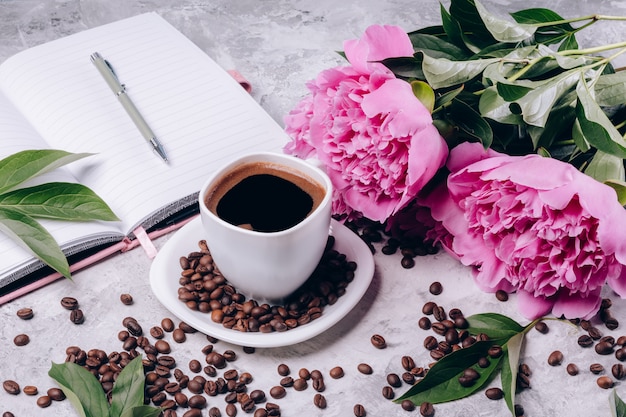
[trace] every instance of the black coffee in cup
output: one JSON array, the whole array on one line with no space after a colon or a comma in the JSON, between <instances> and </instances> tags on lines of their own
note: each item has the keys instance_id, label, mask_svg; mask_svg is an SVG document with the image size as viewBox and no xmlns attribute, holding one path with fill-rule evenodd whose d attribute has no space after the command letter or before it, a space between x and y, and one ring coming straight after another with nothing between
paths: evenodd
<instances>
[{"instance_id":1,"label":"black coffee in cup","mask_svg":"<svg viewBox=\"0 0 626 417\"><path fill-rule=\"evenodd\" d=\"M244 227L261 232L275 232L288 229L298 224L317 208L325 196L325 188L315 180L288 167L279 164L267 162L251 162L237 166L223 175L208 191L204 201L208 209L223 220L234 225Z\"/></svg>"}]
</instances>

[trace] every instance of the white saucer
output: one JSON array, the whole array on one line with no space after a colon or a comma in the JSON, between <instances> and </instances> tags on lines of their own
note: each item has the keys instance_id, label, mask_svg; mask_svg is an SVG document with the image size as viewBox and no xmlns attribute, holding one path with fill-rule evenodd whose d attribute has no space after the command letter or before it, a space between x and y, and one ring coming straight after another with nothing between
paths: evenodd
<instances>
[{"instance_id":1,"label":"white saucer","mask_svg":"<svg viewBox=\"0 0 626 417\"><path fill-rule=\"evenodd\" d=\"M152 290L161 303L177 317L201 332L227 342L247 347L276 347L289 345L301 342L320 334L338 322L353 309L365 293L371 282L374 272L374 261L370 250L362 240L349 229L340 223L332 219L330 232L335 238L335 249L346 255L348 260L358 263L354 279L347 287L345 294L337 299L337 303L325 307L321 316L308 324L283 332L262 333L258 332L243 332L225 328L220 324L211 321L210 314L190 310L182 301L178 300L178 294L180 271L179 258L197 250L199 240L203 239L203 230L200 218L196 218L176 232L165 244L153 261L150 271L150 282Z\"/></svg>"}]
</instances>

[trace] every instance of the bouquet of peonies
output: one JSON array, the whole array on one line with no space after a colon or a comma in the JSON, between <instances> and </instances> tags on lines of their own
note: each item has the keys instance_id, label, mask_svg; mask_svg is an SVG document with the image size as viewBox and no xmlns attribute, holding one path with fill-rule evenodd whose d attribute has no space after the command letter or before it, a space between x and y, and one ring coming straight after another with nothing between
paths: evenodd
<instances>
[{"instance_id":1,"label":"bouquet of peonies","mask_svg":"<svg viewBox=\"0 0 626 417\"><path fill-rule=\"evenodd\" d=\"M591 16L566 20L549 9L530 9L511 13L512 20L491 14L478 0L452 0L449 10L441 7L442 24L408 33L395 26L370 26L361 38L344 42L344 54L349 64L325 70L306 85L310 93L286 116L286 130L292 138L283 151L302 158L316 158L322 163L334 184L334 215L347 220L363 217L384 224L391 233L411 231L439 243L464 264L473 267L476 284L485 291L517 292L520 310L529 319L549 313L570 318L590 318L600 309L601 289L607 282L620 296L626 296L626 190L624 160L626 156L626 72L616 71L610 62L626 50L626 42L580 49L575 36L579 31L611 16Z\"/></svg>"}]
</instances>

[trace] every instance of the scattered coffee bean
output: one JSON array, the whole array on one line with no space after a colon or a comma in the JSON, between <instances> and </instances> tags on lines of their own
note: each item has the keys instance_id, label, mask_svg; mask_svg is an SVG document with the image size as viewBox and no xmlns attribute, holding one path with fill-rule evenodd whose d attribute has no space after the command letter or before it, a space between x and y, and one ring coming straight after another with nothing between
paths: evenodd
<instances>
[{"instance_id":1,"label":"scattered coffee bean","mask_svg":"<svg viewBox=\"0 0 626 417\"><path fill-rule=\"evenodd\" d=\"M226 405L226 409L225 410L228 417L235 417L237 413L237 409L235 405L231 403L230 403Z\"/></svg>"},{"instance_id":2,"label":"scattered coffee bean","mask_svg":"<svg viewBox=\"0 0 626 417\"><path fill-rule=\"evenodd\" d=\"M602 332L597 328L593 326L591 326L587 331L590 337L594 340L599 340L602 336Z\"/></svg>"},{"instance_id":3,"label":"scattered coffee bean","mask_svg":"<svg viewBox=\"0 0 626 417\"><path fill-rule=\"evenodd\" d=\"M406 411L412 411L415 409L415 405L411 400L407 399L406 399L401 402L401 407Z\"/></svg>"},{"instance_id":4,"label":"scattered coffee bean","mask_svg":"<svg viewBox=\"0 0 626 417\"><path fill-rule=\"evenodd\" d=\"M69 310L74 310L78 308L78 302L76 298L72 297L63 297L61 300L61 306L66 309Z\"/></svg>"},{"instance_id":5,"label":"scattered coffee bean","mask_svg":"<svg viewBox=\"0 0 626 417\"><path fill-rule=\"evenodd\" d=\"M430 284L429 291L432 295L438 295L442 293L443 289L443 287L441 283L437 281L436 281Z\"/></svg>"},{"instance_id":6,"label":"scattered coffee bean","mask_svg":"<svg viewBox=\"0 0 626 417\"><path fill-rule=\"evenodd\" d=\"M416 365L412 357L406 355L401 358L401 363L403 368L407 371L411 371Z\"/></svg>"},{"instance_id":7,"label":"scattered coffee bean","mask_svg":"<svg viewBox=\"0 0 626 417\"><path fill-rule=\"evenodd\" d=\"M157 340L154 346L159 354L167 354L171 352L171 348L168 342L164 340Z\"/></svg>"},{"instance_id":8,"label":"scattered coffee bean","mask_svg":"<svg viewBox=\"0 0 626 417\"><path fill-rule=\"evenodd\" d=\"M617 360L622 361L626 360L626 347L621 347L615 351L615 356Z\"/></svg>"},{"instance_id":9,"label":"scattered coffee bean","mask_svg":"<svg viewBox=\"0 0 626 417\"><path fill-rule=\"evenodd\" d=\"M488 356L495 359L500 357L503 353L502 347L498 345L492 345L488 350Z\"/></svg>"},{"instance_id":10,"label":"scattered coffee bean","mask_svg":"<svg viewBox=\"0 0 626 417\"><path fill-rule=\"evenodd\" d=\"M393 399L395 395L393 388L390 386L384 386L382 390L382 393L383 397L389 400Z\"/></svg>"},{"instance_id":11,"label":"scattered coffee bean","mask_svg":"<svg viewBox=\"0 0 626 417\"><path fill-rule=\"evenodd\" d=\"M34 314L33 310L30 308L21 308L16 313L19 318L23 320L29 320L33 318Z\"/></svg>"},{"instance_id":12,"label":"scattered coffee bean","mask_svg":"<svg viewBox=\"0 0 626 417\"><path fill-rule=\"evenodd\" d=\"M286 394L286 392L285 388L279 385L275 386L270 389L270 396L275 399L279 399L283 398Z\"/></svg>"},{"instance_id":13,"label":"scattered coffee bean","mask_svg":"<svg viewBox=\"0 0 626 417\"><path fill-rule=\"evenodd\" d=\"M256 417L268 417L269 414L268 413L264 408L260 408L256 410L255 409L253 416Z\"/></svg>"},{"instance_id":14,"label":"scattered coffee bean","mask_svg":"<svg viewBox=\"0 0 626 417\"><path fill-rule=\"evenodd\" d=\"M435 413L433 404L429 402L422 402L420 406L420 414L424 417L432 417Z\"/></svg>"},{"instance_id":15,"label":"scattered coffee bean","mask_svg":"<svg viewBox=\"0 0 626 417\"><path fill-rule=\"evenodd\" d=\"M331 369L329 373L331 377L331 378L336 379L342 378L344 376L344 372L342 368L340 366L336 366Z\"/></svg>"},{"instance_id":16,"label":"scattered coffee bean","mask_svg":"<svg viewBox=\"0 0 626 417\"><path fill-rule=\"evenodd\" d=\"M600 388L607 389L612 388L614 384L613 380L610 377L606 376L600 376L597 380L597 384Z\"/></svg>"},{"instance_id":17,"label":"scattered coffee bean","mask_svg":"<svg viewBox=\"0 0 626 417\"><path fill-rule=\"evenodd\" d=\"M207 402L206 398L202 395L197 394L192 396L188 399L188 405L190 408L201 409L205 407L207 403Z\"/></svg>"},{"instance_id":18,"label":"scattered coffee bean","mask_svg":"<svg viewBox=\"0 0 626 417\"><path fill-rule=\"evenodd\" d=\"M311 378L317 378L321 377L321 374L316 373L314 376L307 368L300 368L298 372L298 376L303 379L307 380Z\"/></svg>"},{"instance_id":19,"label":"scattered coffee bean","mask_svg":"<svg viewBox=\"0 0 626 417\"><path fill-rule=\"evenodd\" d=\"M566 370L569 375L574 376L578 374L579 373L579 369L577 365L573 363L569 363L566 368Z\"/></svg>"},{"instance_id":20,"label":"scattered coffee bean","mask_svg":"<svg viewBox=\"0 0 626 417\"><path fill-rule=\"evenodd\" d=\"M561 351L557 350L555 350L549 355L548 360L548 364L552 366L557 366L561 364L563 360L563 355Z\"/></svg>"},{"instance_id":21,"label":"scattered coffee bean","mask_svg":"<svg viewBox=\"0 0 626 417\"><path fill-rule=\"evenodd\" d=\"M24 334L20 334L16 336L15 336L13 341L16 346L23 346L27 345L30 341L30 339L28 335Z\"/></svg>"},{"instance_id":22,"label":"scattered coffee bean","mask_svg":"<svg viewBox=\"0 0 626 417\"><path fill-rule=\"evenodd\" d=\"M132 295L125 293L120 295L120 301L125 305L132 305L133 303L133 299Z\"/></svg>"},{"instance_id":23,"label":"scattered coffee bean","mask_svg":"<svg viewBox=\"0 0 626 417\"><path fill-rule=\"evenodd\" d=\"M525 412L523 406L519 404L515 404L514 407L514 411L515 417L523 417Z\"/></svg>"},{"instance_id":24,"label":"scattered coffee bean","mask_svg":"<svg viewBox=\"0 0 626 417\"><path fill-rule=\"evenodd\" d=\"M602 355L607 355L613 353L613 344L607 341L601 341L596 344L594 348L597 354Z\"/></svg>"},{"instance_id":25,"label":"scattered coffee bean","mask_svg":"<svg viewBox=\"0 0 626 417\"><path fill-rule=\"evenodd\" d=\"M4 389L8 394L15 395L19 394L21 391L20 387L18 383L12 380L5 380L3 383L3 387Z\"/></svg>"},{"instance_id":26,"label":"scattered coffee bean","mask_svg":"<svg viewBox=\"0 0 626 417\"><path fill-rule=\"evenodd\" d=\"M357 367L358 371L363 374L368 375L372 374L373 370L371 366L368 364L364 363L360 363Z\"/></svg>"},{"instance_id":27,"label":"scattered coffee bean","mask_svg":"<svg viewBox=\"0 0 626 417\"><path fill-rule=\"evenodd\" d=\"M355 404L353 408L353 410L355 417L365 417L366 415L366 411L362 404Z\"/></svg>"},{"instance_id":28,"label":"scattered coffee bean","mask_svg":"<svg viewBox=\"0 0 626 417\"><path fill-rule=\"evenodd\" d=\"M495 387L491 388L488 388L485 392L485 394L489 399L494 400L498 400L502 398L503 398L504 393L503 393L502 389Z\"/></svg>"},{"instance_id":29,"label":"scattered coffee bean","mask_svg":"<svg viewBox=\"0 0 626 417\"><path fill-rule=\"evenodd\" d=\"M547 324L543 321L540 321L536 323L535 328L539 333L545 334L549 332L549 328Z\"/></svg>"},{"instance_id":30,"label":"scattered coffee bean","mask_svg":"<svg viewBox=\"0 0 626 417\"><path fill-rule=\"evenodd\" d=\"M435 302L430 301L425 303L422 309L423 314L428 315L432 315L434 310L437 306Z\"/></svg>"},{"instance_id":31,"label":"scattered coffee bean","mask_svg":"<svg viewBox=\"0 0 626 417\"><path fill-rule=\"evenodd\" d=\"M172 336L173 340L177 343L184 343L186 340L186 334L182 329L178 328L177 328L173 330Z\"/></svg>"},{"instance_id":32,"label":"scattered coffee bean","mask_svg":"<svg viewBox=\"0 0 626 417\"><path fill-rule=\"evenodd\" d=\"M497 300L504 302L508 301L509 296L507 292L503 290L497 290L495 294Z\"/></svg>"},{"instance_id":33,"label":"scattered coffee bean","mask_svg":"<svg viewBox=\"0 0 626 417\"><path fill-rule=\"evenodd\" d=\"M378 334L373 334L375 335L372 335L370 340L372 345L376 348L378 349L382 349L386 348L386 341L383 336L382 336Z\"/></svg>"},{"instance_id":34,"label":"scattered coffee bean","mask_svg":"<svg viewBox=\"0 0 626 417\"><path fill-rule=\"evenodd\" d=\"M314 395L313 402L316 407L320 409L324 409L327 407L327 403L326 399L323 394L318 393Z\"/></svg>"},{"instance_id":35,"label":"scattered coffee bean","mask_svg":"<svg viewBox=\"0 0 626 417\"><path fill-rule=\"evenodd\" d=\"M618 380L623 380L626 376L626 370L623 364L619 363L618 364L614 364L611 369L613 377Z\"/></svg>"},{"instance_id":36,"label":"scattered coffee bean","mask_svg":"<svg viewBox=\"0 0 626 417\"><path fill-rule=\"evenodd\" d=\"M161 327L164 331L168 332L172 332L174 330L175 326L173 320L169 318L163 318L161 322Z\"/></svg>"},{"instance_id":37,"label":"scattered coffee bean","mask_svg":"<svg viewBox=\"0 0 626 417\"><path fill-rule=\"evenodd\" d=\"M299 379L294 380L293 385L294 390L298 391L302 391L306 389L308 387L308 383L306 379L301 378L297 378Z\"/></svg>"},{"instance_id":38,"label":"scattered coffee bean","mask_svg":"<svg viewBox=\"0 0 626 417\"><path fill-rule=\"evenodd\" d=\"M590 372L597 375L598 374L602 373L604 370L604 366L598 363L595 363L590 365Z\"/></svg>"},{"instance_id":39,"label":"scattered coffee bean","mask_svg":"<svg viewBox=\"0 0 626 417\"><path fill-rule=\"evenodd\" d=\"M52 402L51 398L49 396L45 395L38 397L36 404L41 408L45 408L50 406Z\"/></svg>"},{"instance_id":40,"label":"scattered coffee bean","mask_svg":"<svg viewBox=\"0 0 626 417\"><path fill-rule=\"evenodd\" d=\"M25 385L22 391L23 391L25 395L33 396L38 394L38 389L36 386L28 385L26 387Z\"/></svg>"},{"instance_id":41,"label":"scattered coffee bean","mask_svg":"<svg viewBox=\"0 0 626 417\"><path fill-rule=\"evenodd\" d=\"M70 311L70 321L75 324L79 325L83 323L84 323L84 315L81 309L76 308Z\"/></svg>"},{"instance_id":42,"label":"scattered coffee bean","mask_svg":"<svg viewBox=\"0 0 626 417\"><path fill-rule=\"evenodd\" d=\"M594 342L592 338L587 334L580 336L577 341L578 345L582 347L588 347L592 346Z\"/></svg>"},{"instance_id":43,"label":"scattered coffee bean","mask_svg":"<svg viewBox=\"0 0 626 417\"><path fill-rule=\"evenodd\" d=\"M61 401L65 399L66 397L64 393L61 389L57 388L51 388L47 390L47 395L51 400L56 401Z\"/></svg>"},{"instance_id":44,"label":"scattered coffee bean","mask_svg":"<svg viewBox=\"0 0 626 417\"><path fill-rule=\"evenodd\" d=\"M216 406L209 408L208 416L211 417L221 417L221 412L218 407L214 407Z\"/></svg>"},{"instance_id":45,"label":"scattered coffee bean","mask_svg":"<svg viewBox=\"0 0 626 417\"><path fill-rule=\"evenodd\" d=\"M429 330L431 327L431 322L429 318L425 316L424 316L419 319L418 324L419 327L424 330Z\"/></svg>"}]
</instances>

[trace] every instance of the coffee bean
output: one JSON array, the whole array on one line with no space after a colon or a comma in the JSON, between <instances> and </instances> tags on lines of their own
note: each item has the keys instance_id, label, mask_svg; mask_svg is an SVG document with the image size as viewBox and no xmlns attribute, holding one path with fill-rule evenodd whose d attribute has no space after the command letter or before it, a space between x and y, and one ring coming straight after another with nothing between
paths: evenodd
<instances>
[{"instance_id":1,"label":"coffee bean","mask_svg":"<svg viewBox=\"0 0 626 417\"><path fill-rule=\"evenodd\" d=\"M308 387L308 383L307 380L301 378L297 378L299 379L294 380L293 386L294 390L298 391L302 391L306 389Z\"/></svg>"},{"instance_id":2,"label":"coffee bean","mask_svg":"<svg viewBox=\"0 0 626 417\"><path fill-rule=\"evenodd\" d=\"M344 372L342 368L340 366L336 366L331 369L329 373L331 377L331 378L336 379L342 378L344 376Z\"/></svg>"},{"instance_id":3,"label":"coffee bean","mask_svg":"<svg viewBox=\"0 0 626 417\"><path fill-rule=\"evenodd\" d=\"M50 406L52 402L51 398L49 396L45 395L38 397L36 404L41 408L45 408Z\"/></svg>"},{"instance_id":4,"label":"coffee bean","mask_svg":"<svg viewBox=\"0 0 626 417\"><path fill-rule=\"evenodd\" d=\"M177 328L173 330L172 336L173 340L177 343L184 343L186 340L186 335L184 331L181 329Z\"/></svg>"},{"instance_id":5,"label":"coffee bean","mask_svg":"<svg viewBox=\"0 0 626 417\"><path fill-rule=\"evenodd\" d=\"M313 402L316 407L321 409L325 409L327 407L327 403L326 399L323 394L318 393L314 395Z\"/></svg>"},{"instance_id":6,"label":"coffee bean","mask_svg":"<svg viewBox=\"0 0 626 417\"><path fill-rule=\"evenodd\" d=\"M19 318L23 320L29 320L33 318L34 314L32 309L30 308L21 308L16 313Z\"/></svg>"},{"instance_id":7,"label":"coffee bean","mask_svg":"<svg viewBox=\"0 0 626 417\"><path fill-rule=\"evenodd\" d=\"M61 300L61 306L66 309L69 310L74 310L78 308L78 302L76 298L72 297L63 297Z\"/></svg>"},{"instance_id":8,"label":"coffee bean","mask_svg":"<svg viewBox=\"0 0 626 417\"><path fill-rule=\"evenodd\" d=\"M289 387L293 386L294 382L294 379L290 376L285 376L287 377L283 377L280 381L279 384L284 387Z\"/></svg>"},{"instance_id":9,"label":"coffee bean","mask_svg":"<svg viewBox=\"0 0 626 417\"><path fill-rule=\"evenodd\" d=\"M621 347L615 351L615 356L617 360L622 361L626 360L626 347Z\"/></svg>"},{"instance_id":10,"label":"coffee bean","mask_svg":"<svg viewBox=\"0 0 626 417\"><path fill-rule=\"evenodd\" d=\"M500 357L503 353L502 347L498 345L492 345L488 350L488 356L495 359Z\"/></svg>"},{"instance_id":11,"label":"coffee bean","mask_svg":"<svg viewBox=\"0 0 626 417\"><path fill-rule=\"evenodd\" d=\"M547 324L545 322L541 321L540 321L536 323L535 328L539 333L545 334L549 332L549 328Z\"/></svg>"},{"instance_id":12,"label":"coffee bean","mask_svg":"<svg viewBox=\"0 0 626 417\"><path fill-rule=\"evenodd\" d=\"M430 301L425 303L422 309L423 314L430 315L432 315L434 310L437 306L435 302Z\"/></svg>"},{"instance_id":13,"label":"coffee bean","mask_svg":"<svg viewBox=\"0 0 626 417\"><path fill-rule=\"evenodd\" d=\"M552 366L557 366L561 364L563 360L563 354L559 350L555 350L549 355L548 360L548 364Z\"/></svg>"},{"instance_id":14,"label":"coffee bean","mask_svg":"<svg viewBox=\"0 0 626 417\"><path fill-rule=\"evenodd\" d=\"M419 327L424 330L429 330L431 327L431 322L429 318L425 316L424 316L419 319L418 324Z\"/></svg>"},{"instance_id":15,"label":"coffee bean","mask_svg":"<svg viewBox=\"0 0 626 417\"><path fill-rule=\"evenodd\" d=\"M389 400L393 399L395 395L393 388L390 386L384 386L382 390L382 393L383 397Z\"/></svg>"},{"instance_id":16,"label":"coffee bean","mask_svg":"<svg viewBox=\"0 0 626 417\"><path fill-rule=\"evenodd\" d=\"M313 376L309 370L305 368L301 368L298 372L298 376L303 379L307 380L313 377ZM315 378L318 378L322 375L320 375L316 373Z\"/></svg>"},{"instance_id":17,"label":"coffee bean","mask_svg":"<svg viewBox=\"0 0 626 417\"><path fill-rule=\"evenodd\" d=\"M413 411L415 408L415 404L410 400L406 399L401 402L401 407L406 411Z\"/></svg>"},{"instance_id":18,"label":"coffee bean","mask_svg":"<svg viewBox=\"0 0 626 417\"><path fill-rule=\"evenodd\" d=\"M205 407L207 403L206 398L202 395L197 394L192 396L188 399L188 405L190 408L201 409Z\"/></svg>"},{"instance_id":19,"label":"coffee bean","mask_svg":"<svg viewBox=\"0 0 626 417\"><path fill-rule=\"evenodd\" d=\"M590 337L594 340L598 340L602 337L602 333L600 330L593 326L591 326L587 331Z\"/></svg>"},{"instance_id":20,"label":"coffee bean","mask_svg":"<svg viewBox=\"0 0 626 417\"><path fill-rule=\"evenodd\" d=\"M4 413L3 411L2 417L15 417L15 416L12 412L6 411Z\"/></svg>"},{"instance_id":21,"label":"coffee bean","mask_svg":"<svg viewBox=\"0 0 626 417\"><path fill-rule=\"evenodd\" d=\"M28 385L26 387L25 385L22 391L23 391L25 395L33 396L38 394L38 389L36 386Z\"/></svg>"},{"instance_id":22,"label":"coffee bean","mask_svg":"<svg viewBox=\"0 0 626 417\"><path fill-rule=\"evenodd\" d=\"M270 395L272 398L279 399L283 398L286 394L286 390L282 386L278 385L279 386L275 386L270 389Z\"/></svg>"},{"instance_id":23,"label":"coffee bean","mask_svg":"<svg viewBox=\"0 0 626 417\"><path fill-rule=\"evenodd\" d=\"M143 334L143 330L141 326L137 321L136 319L132 318L128 318L124 320L123 325L126 327L130 334L137 337L142 335Z\"/></svg>"},{"instance_id":24,"label":"coffee bean","mask_svg":"<svg viewBox=\"0 0 626 417\"><path fill-rule=\"evenodd\" d=\"M277 368L277 371L280 376L286 376L290 374L290 370L289 366L283 363L284 364L279 364Z\"/></svg>"},{"instance_id":25,"label":"coffee bean","mask_svg":"<svg viewBox=\"0 0 626 417\"><path fill-rule=\"evenodd\" d=\"M433 331L434 332L439 335L443 336L448 330L448 328L441 322L434 322L436 323L432 323L431 327Z\"/></svg>"},{"instance_id":26,"label":"coffee bean","mask_svg":"<svg viewBox=\"0 0 626 417\"><path fill-rule=\"evenodd\" d=\"M366 415L366 411L362 404L356 404L355 406L354 404L353 410L355 417L365 417Z\"/></svg>"},{"instance_id":27,"label":"coffee bean","mask_svg":"<svg viewBox=\"0 0 626 417\"><path fill-rule=\"evenodd\" d=\"M519 404L515 404L514 407L514 411L515 417L523 417L524 415L524 410L523 406Z\"/></svg>"},{"instance_id":28,"label":"coffee bean","mask_svg":"<svg viewBox=\"0 0 626 417\"><path fill-rule=\"evenodd\" d=\"M30 339L28 335L24 334L20 334L16 336L15 336L13 341L16 346L23 346L27 345L30 341Z\"/></svg>"},{"instance_id":29,"label":"coffee bean","mask_svg":"<svg viewBox=\"0 0 626 417\"><path fill-rule=\"evenodd\" d=\"M431 284L429 288L429 292L434 295L438 295L442 293L443 288L441 283L437 281L436 281L432 283Z\"/></svg>"},{"instance_id":30,"label":"coffee bean","mask_svg":"<svg viewBox=\"0 0 626 417\"><path fill-rule=\"evenodd\" d=\"M444 308L440 306L437 306L433 311L433 316L436 320L441 322L447 318L447 313L446 313Z\"/></svg>"},{"instance_id":31,"label":"coffee bean","mask_svg":"<svg viewBox=\"0 0 626 417\"><path fill-rule=\"evenodd\" d=\"M590 372L597 375L598 374L602 373L604 370L604 366L598 363L595 363L590 365Z\"/></svg>"},{"instance_id":32,"label":"coffee bean","mask_svg":"<svg viewBox=\"0 0 626 417\"><path fill-rule=\"evenodd\" d=\"M266 400L266 396L264 392L264 391L257 389L250 392L250 398L257 404L265 401Z\"/></svg>"},{"instance_id":33,"label":"coffee bean","mask_svg":"<svg viewBox=\"0 0 626 417\"><path fill-rule=\"evenodd\" d=\"M606 341L601 341L596 344L594 348L597 354L602 355L607 355L613 353L613 346L610 342Z\"/></svg>"},{"instance_id":34,"label":"coffee bean","mask_svg":"<svg viewBox=\"0 0 626 417\"><path fill-rule=\"evenodd\" d=\"M322 378L316 378L311 380L313 381L312 383L313 389L318 392L323 392L325 389L324 379Z\"/></svg>"},{"instance_id":35,"label":"coffee bean","mask_svg":"<svg viewBox=\"0 0 626 417\"><path fill-rule=\"evenodd\" d=\"M157 340L154 346L159 354L167 354L171 352L171 348L168 342L164 340Z\"/></svg>"},{"instance_id":36,"label":"coffee bean","mask_svg":"<svg viewBox=\"0 0 626 417\"><path fill-rule=\"evenodd\" d=\"M586 335L582 335L578 338L577 343L582 347L589 347L593 345L593 340L590 335L584 334Z\"/></svg>"},{"instance_id":37,"label":"coffee bean","mask_svg":"<svg viewBox=\"0 0 626 417\"><path fill-rule=\"evenodd\" d=\"M125 293L120 295L120 301L125 305L132 305L133 303L133 299L132 295Z\"/></svg>"},{"instance_id":38,"label":"coffee bean","mask_svg":"<svg viewBox=\"0 0 626 417\"><path fill-rule=\"evenodd\" d=\"M597 384L600 388L607 389L612 388L614 384L613 380L610 377L606 376L602 376L597 379Z\"/></svg>"},{"instance_id":39,"label":"coffee bean","mask_svg":"<svg viewBox=\"0 0 626 417\"><path fill-rule=\"evenodd\" d=\"M497 400L502 399L504 394L502 390L502 389L495 387L491 388L489 388L485 391L485 395L490 399L493 400Z\"/></svg>"},{"instance_id":40,"label":"coffee bean","mask_svg":"<svg viewBox=\"0 0 626 417\"><path fill-rule=\"evenodd\" d=\"M401 266L406 269L410 269L414 267L415 265L415 261L412 257L408 256L403 256L401 260Z\"/></svg>"},{"instance_id":41,"label":"coffee bean","mask_svg":"<svg viewBox=\"0 0 626 417\"><path fill-rule=\"evenodd\" d=\"M378 334L373 334L375 335L372 335L370 340L372 345L376 348L378 349L382 349L386 348L386 342L383 336L382 336Z\"/></svg>"},{"instance_id":42,"label":"coffee bean","mask_svg":"<svg viewBox=\"0 0 626 417\"><path fill-rule=\"evenodd\" d=\"M619 363L618 364L614 364L611 369L612 373L612 374L617 380L621 380L625 378L626 376L626 370L623 364Z\"/></svg>"},{"instance_id":43,"label":"coffee bean","mask_svg":"<svg viewBox=\"0 0 626 417\"><path fill-rule=\"evenodd\" d=\"M500 302L505 302L508 300L509 296L507 292L503 290L497 290L495 294L497 300L502 301Z\"/></svg>"},{"instance_id":44,"label":"coffee bean","mask_svg":"<svg viewBox=\"0 0 626 417\"><path fill-rule=\"evenodd\" d=\"M3 387L6 392L12 395L16 395L20 393L20 387L18 383L12 380L5 380L3 383Z\"/></svg>"},{"instance_id":45,"label":"coffee bean","mask_svg":"<svg viewBox=\"0 0 626 417\"><path fill-rule=\"evenodd\" d=\"M228 417L235 417L237 414L237 409L235 405L231 403L230 403L226 405L226 409L225 410Z\"/></svg>"},{"instance_id":46,"label":"coffee bean","mask_svg":"<svg viewBox=\"0 0 626 417\"><path fill-rule=\"evenodd\" d=\"M161 327L164 331L168 332L172 332L174 330L175 326L173 320L169 318L163 318L161 322Z\"/></svg>"},{"instance_id":47,"label":"coffee bean","mask_svg":"<svg viewBox=\"0 0 626 417\"><path fill-rule=\"evenodd\" d=\"M201 417L202 415L202 413L200 409L194 409L192 408L184 413L182 417Z\"/></svg>"},{"instance_id":48,"label":"coffee bean","mask_svg":"<svg viewBox=\"0 0 626 417\"><path fill-rule=\"evenodd\" d=\"M66 397L64 393L61 389L57 388L49 388L47 392L47 396L48 396L54 401L61 401L65 399Z\"/></svg>"},{"instance_id":49,"label":"coffee bean","mask_svg":"<svg viewBox=\"0 0 626 417\"><path fill-rule=\"evenodd\" d=\"M404 372L401 377L402 381L409 385L413 385L415 381L415 376L413 373L406 371L408 372Z\"/></svg>"},{"instance_id":50,"label":"coffee bean","mask_svg":"<svg viewBox=\"0 0 626 417\"><path fill-rule=\"evenodd\" d=\"M70 311L70 321L75 324L79 325L83 323L84 323L84 315L81 309L76 308Z\"/></svg>"},{"instance_id":51,"label":"coffee bean","mask_svg":"<svg viewBox=\"0 0 626 417\"><path fill-rule=\"evenodd\" d=\"M429 402L423 402L420 406L420 414L424 417L432 417L435 413L433 404Z\"/></svg>"},{"instance_id":52,"label":"coffee bean","mask_svg":"<svg viewBox=\"0 0 626 417\"><path fill-rule=\"evenodd\" d=\"M403 368L407 371L411 371L416 366L414 361L412 357L410 356L406 356L406 355L401 358L401 363Z\"/></svg>"},{"instance_id":53,"label":"coffee bean","mask_svg":"<svg viewBox=\"0 0 626 417\"><path fill-rule=\"evenodd\" d=\"M360 363L357 367L358 371L363 374L368 375L372 374L373 370L371 366L368 364L364 363Z\"/></svg>"},{"instance_id":54,"label":"coffee bean","mask_svg":"<svg viewBox=\"0 0 626 417\"><path fill-rule=\"evenodd\" d=\"M386 378L388 384L393 387L397 388L401 386L402 385L402 381L400 377L395 373L389 373Z\"/></svg>"},{"instance_id":55,"label":"coffee bean","mask_svg":"<svg viewBox=\"0 0 626 417\"><path fill-rule=\"evenodd\" d=\"M432 350L436 348L438 344L437 339L433 336L427 336L424 340L423 344L426 349L431 350Z\"/></svg>"},{"instance_id":56,"label":"coffee bean","mask_svg":"<svg viewBox=\"0 0 626 417\"><path fill-rule=\"evenodd\" d=\"M268 417L268 412L264 408L260 408L256 410L255 411L253 415L255 417Z\"/></svg>"},{"instance_id":57,"label":"coffee bean","mask_svg":"<svg viewBox=\"0 0 626 417\"><path fill-rule=\"evenodd\" d=\"M573 363L569 363L566 368L566 370L569 375L574 376L578 374L579 373L579 369L577 365Z\"/></svg>"}]
</instances>

